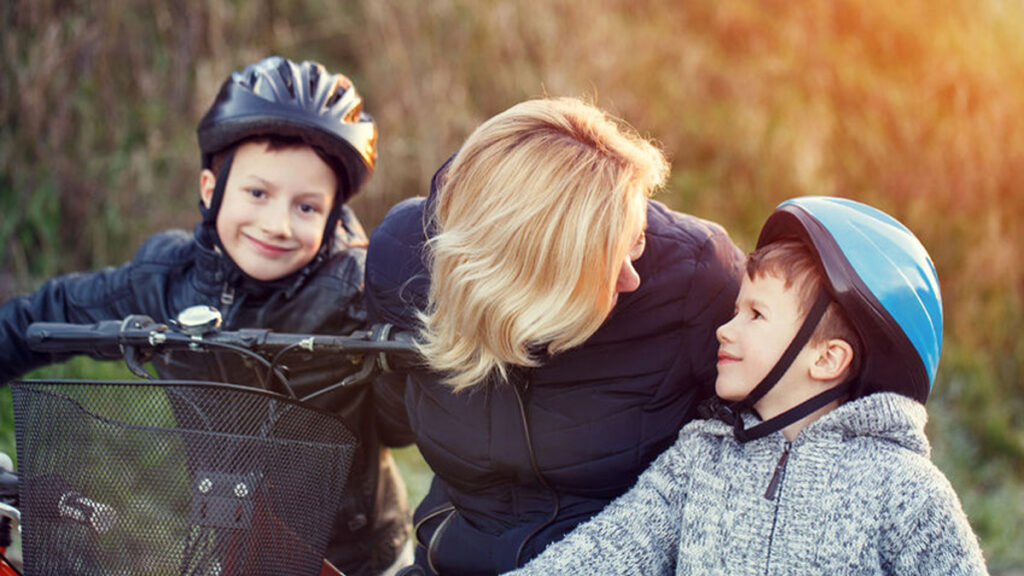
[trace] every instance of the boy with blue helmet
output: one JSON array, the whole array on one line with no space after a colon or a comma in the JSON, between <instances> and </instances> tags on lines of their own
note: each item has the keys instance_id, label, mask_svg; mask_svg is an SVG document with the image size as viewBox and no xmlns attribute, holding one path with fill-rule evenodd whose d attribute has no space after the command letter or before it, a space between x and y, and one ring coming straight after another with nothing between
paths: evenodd
<instances>
[{"instance_id":1,"label":"boy with blue helmet","mask_svg":"<svg viewBox=\"0 0 1024 576\"><path fill-rule=\"evenodd\" d=\"M877 209L849 200L825 197L803 197L780 204L763 227L756 250L749 258L733 319L719 328L718 400L708 413L716 417L684 426L677 443L654 462L633 489L515 574L585 573L590 574L988 574L980 548L952 486L930 460L924 405L935 377L942 337L941 297L935 268L923 246L905 226Z\"/></svg>"},{"instance_id":2,"label":"boy with blue helmet","mask_svg":"<svg viewBox=\"0 0 1024 576\"><path fill-rule=\"evenodd\" d=\"M225 329L260 328L281 332L345 334L364 327L363 274L366 240L358 221L346 205L372 175L376 159L377 129L350 80L313 61L299 62L275 56L253 63L227 77L196 130L203 163L199 179L201 221L193 233L175 229L150 236L130 262L98 271L53 278L33 294L15 298L0 307L0 383L40 366L64 360L67 356L32 352L25 343L25 332L31 322L93 323L142 313L164 324L193 304L219 308ZM351 386L310 400L317 407L339 415L361 440L326 551L326 557L350 576L384 574L411 562L408 534L409 513L404 487L385 444L402 443L404 439L386 439L378 431L371 388ZM261 381L252 367L233 355L165 353L151 359L162 377L252 384ZM333 360L294 362L285 357L291 387L300 398L340 381L355 369Z\"/></svg>"}]
</instances>

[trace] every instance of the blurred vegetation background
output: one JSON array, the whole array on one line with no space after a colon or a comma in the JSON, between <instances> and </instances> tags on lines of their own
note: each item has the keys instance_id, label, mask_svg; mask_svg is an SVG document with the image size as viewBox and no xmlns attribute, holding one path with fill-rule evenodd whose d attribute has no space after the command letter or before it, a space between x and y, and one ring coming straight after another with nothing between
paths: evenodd
<instances>
[{"instance_id":1,"label":"blurred vegetation background","mask_svg":"<svg viewBox=\"0 0 1024 576\"><path fill-rule=\"evenodd\" d=\"M946 322L943 356L929 408L934 460L955 484L995 574L1024 572L1024 339L1024 193L1018 188L1024 174L1024 4L1011 0L816 0L794 3L783 0L498 0L237 1L233 0L10 0L0 7L0 299L31 290L53 275L124 262L147 234L170 227L192 227L197 220L199 158L193 128L227 74L269 54L317 60L352 77L380 128L380 164L368 189L353 204L369 230L403 197L425 193L432 172L481 121L523 99L545 95L584 96L660 142L674 164L670 184L658 198L671 206L723 223L743 249L752 249L760 224L778 202L799 194L836 194L875 204L907 223L930 249L942 281ZM414 499L422 494L429 475L413 449L400 453ZM35 375L98 376L120 368L77 360ZM0 449L14 453L9 389L0 390Z\"/></svg>"}]
</instances>

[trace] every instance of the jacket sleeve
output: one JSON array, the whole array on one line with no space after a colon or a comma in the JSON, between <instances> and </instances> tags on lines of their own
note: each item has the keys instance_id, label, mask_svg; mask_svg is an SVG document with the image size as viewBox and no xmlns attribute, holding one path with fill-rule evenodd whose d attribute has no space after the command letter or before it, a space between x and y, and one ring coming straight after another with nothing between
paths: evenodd
<instances>
[{"instance_id":1,"label":"jacket sleeve","mask_svg":"<svg viewBox=\"0 0 1024 576\"><path fill-rule=\"evenodd\" d=\"M685 491L686 482L681 480L689 468L684 456L690 448L680 440L659 457L639 478L637 484L625 494L614 501L592 519L576 528L562 540L553 544L523 568L511 573L517 576L544 576L552 574L622 575L674 574L681 535L680 513L687 495Z\"/></svg>"},{"instance_id":2,"label":"jacket sleeve","mask_svg":"<svg viewBox=\"0 0 1024 576\"><path fill-rule=\"evenodd\" d=\"M978 540L971 527L953 488L937 469L933 469L935 481L916 492L924 495L913 504L899 507L906 510L908 514L899 516L894 529L889 532L887 544L881 548L889 551L890 557L882 560L891 567L889 573L900 576L906 575L937 574L964 576L987 575L988 571Z\"/></svg>"},{"instance_id":3,"label":"jacket sleeve","mask_svg":"<svg viewBox=\"0 0 1024 576\"><path fill-rule=\"evenodd\" d=\"M26 336L28 326L34 322L51 322L89 324L103 320L120 319L129 313L132 292L130 279L131 263L116 268L110 267L96 272L55 277L47 282L33 294L16 297L0 306L0 384L19 377L31 370L46 365L66 360L74 355L33 352L27 345Z\"/></svg>"},{"instance_id":4,"label":"jacket sleeve","mask_svg":"<svg viewBox=\"0 0 1024 576\"><path fill-rule=\"evenodd\" d=\"M374 394L374 405L378 424L379 434L382 443L389 447L400 447L414 443L415 437L409 421L404 401L404 393L406 382L406 375L398 373L387 373L379 375L373 384Z\"/></svg>"},{"instance_id":5,"label":"jacket sleeve","mask_svg":"<svg viewBox=\"0 0 1024 576\"><path fill-rule=\"evenodd\" d=\"M366 304L368 319L371 324L385 323L393 325L396 330L415 330L415 311L423 307L428 284L421 258L423 236L422 227L422 199L409 199L394 206L372 235L366 261ZM384 374L374 384L374 404L382 442L390 446L402 446L414 442L414 432L409 421L405 402L406 376L399 374Z\"/></svg>"}]
</instances>

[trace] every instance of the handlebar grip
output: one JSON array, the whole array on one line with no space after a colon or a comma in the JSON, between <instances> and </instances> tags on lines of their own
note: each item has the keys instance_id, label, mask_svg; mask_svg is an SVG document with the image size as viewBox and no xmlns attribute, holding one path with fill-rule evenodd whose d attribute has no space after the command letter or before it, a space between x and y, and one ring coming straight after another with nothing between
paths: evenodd
<instances>
[{"instance_id":1,"label":"handlebar grip","mask_svg":"<svg viewBox=\"0 0 1024 576\"><path fill-rule=\"evenodd\" d=\"M28 327L26 341L30 349L39 352L64 353L87 353L95 356L114 359L122 357L119 339L122 324L121 320L108 320L89 325L82 325L58 323L33 323Z\"/></svg>"}]
</instances>

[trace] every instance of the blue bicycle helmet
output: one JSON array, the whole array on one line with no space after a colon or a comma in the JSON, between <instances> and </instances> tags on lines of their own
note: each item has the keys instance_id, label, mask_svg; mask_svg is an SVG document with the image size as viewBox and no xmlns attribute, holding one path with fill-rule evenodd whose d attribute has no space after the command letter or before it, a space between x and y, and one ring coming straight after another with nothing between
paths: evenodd
<instances>
[{"instance_id":1,"label":"blue bicycle helmet","mask_svg":"<svg viewBox=\"0 0 1024 576\"><path fill-rule=\"evenodd\" d=\"M214 102L198 124L197 133L204 168L209 168L213 155L249 137L267 135L299 137L316 146L339 162L349 179L340 185L340 205L355 195L372 174L376 159L377 128L372 118L362 110L362 99L349 79L342 74L330 73L319 63L308 61L297 63L279 56L271 56L234 73L223 83Z\"/></svg>"},{"instance_id":2,"label":"blue bicycle helmet","mask_svg":"<svg viewBox=\"0 0 1024 576\"><path fill-rule=\"evenodd\" d=\"M841 306L861 338L865 349L861 372L852 390L854 397L885 391L897 392L925 404L935 378L942 342L942 307L939 283L933 263L924 247L908 228L882 211L852 200L830 197L802 197L781 203L764 225L758 240L758 247L786 238L796 238L807 245L823 267L829 296Z\"/></svg>"}]
</instances>

